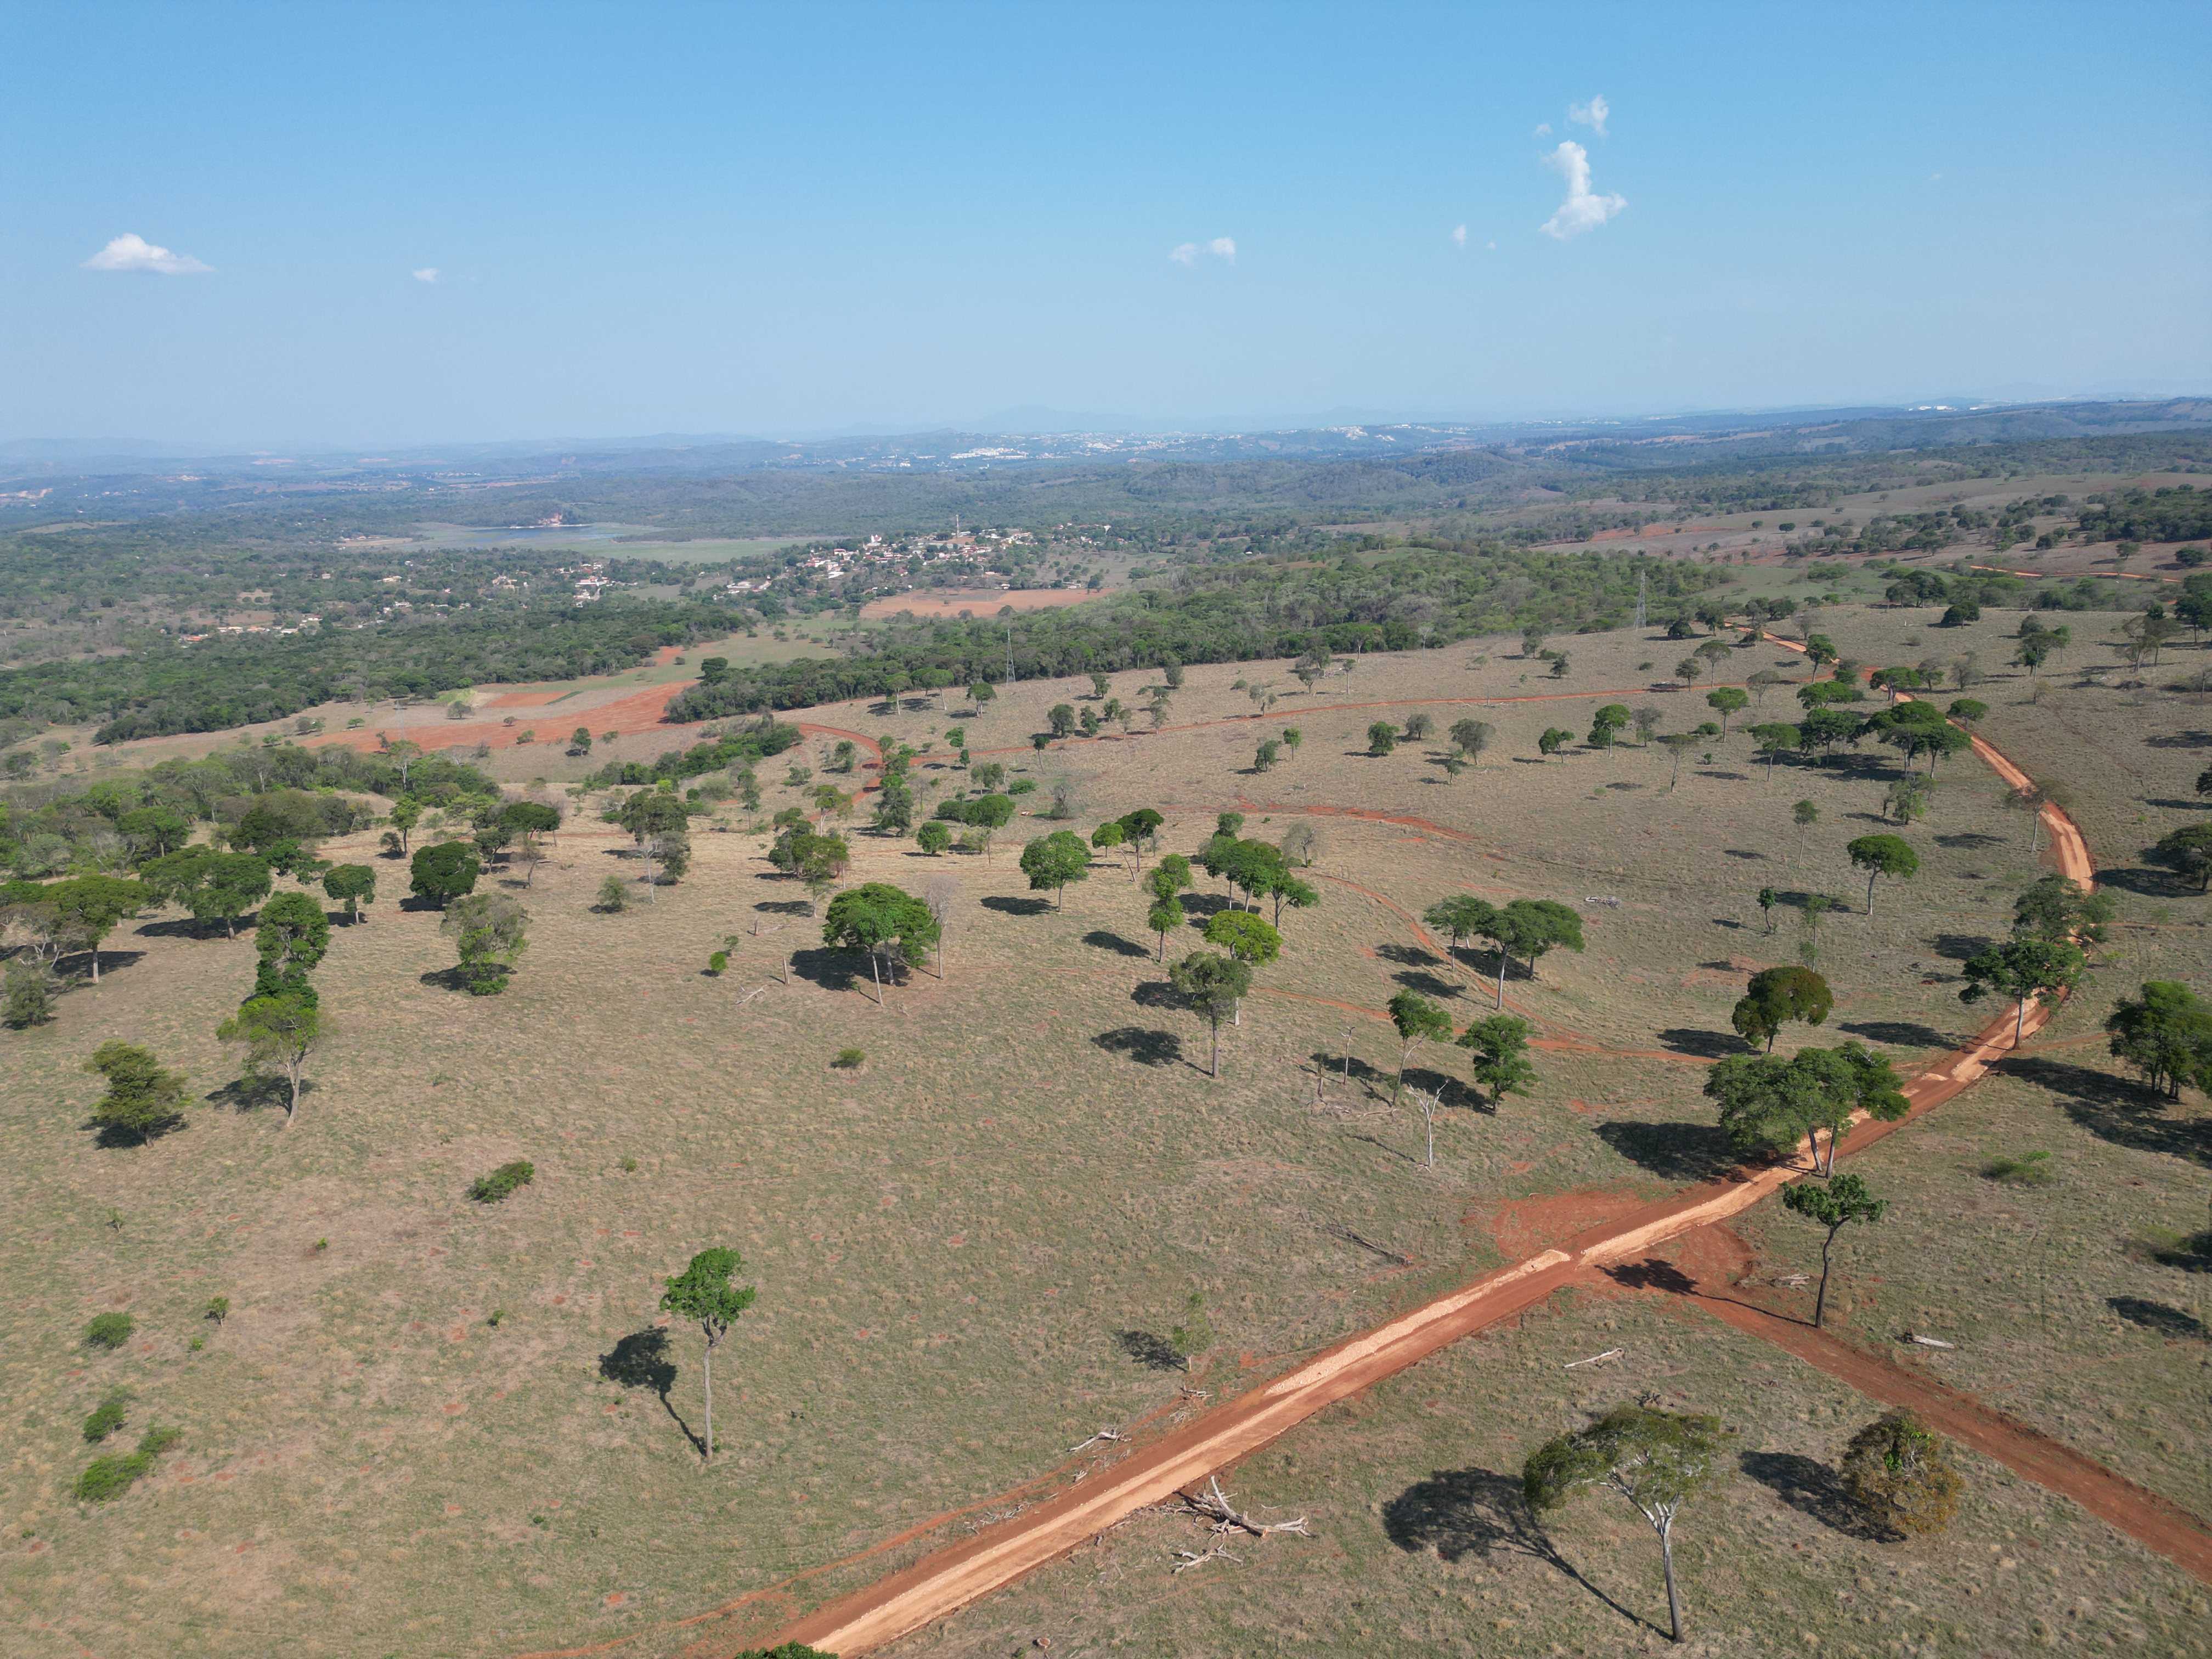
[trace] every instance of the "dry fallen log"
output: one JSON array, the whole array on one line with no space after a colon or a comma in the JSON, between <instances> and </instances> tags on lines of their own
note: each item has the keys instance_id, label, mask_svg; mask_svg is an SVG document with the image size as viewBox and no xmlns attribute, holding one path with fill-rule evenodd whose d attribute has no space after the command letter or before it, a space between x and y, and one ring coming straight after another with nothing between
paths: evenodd
<instances>
[{"instance_id":1,"label":"dry fallen log","mask_svg":"<svg viewBox=\"0 0 2212 1659\"><path fill-rule=\"evenodd\" d=\"M1617 1347L1595 1355L1572 1362L1567 1362L1564 1368L1571 1369L1608 1362L1624 1356L1625 1349Z\"/></svg>"},{"instance_id":2,"label":"dry fallen log","mask_svg":"<svg viewBox=\"0 0 2212 1659\"><path fill-rule=\"evenodd\" d=\"M1237 1530L1261 1539L1277 1533L1288 1533L1311 1538L1305 1516L1282 1522L1262 1522L1237 1510L1222 1491L1217 1476L1209 1478L1207 1489L1195 1495L1187 1492L1182 1495L1191 1510L1211 1520L1212 1530L1218 1534Z\"/></svg>"}]
</instances>

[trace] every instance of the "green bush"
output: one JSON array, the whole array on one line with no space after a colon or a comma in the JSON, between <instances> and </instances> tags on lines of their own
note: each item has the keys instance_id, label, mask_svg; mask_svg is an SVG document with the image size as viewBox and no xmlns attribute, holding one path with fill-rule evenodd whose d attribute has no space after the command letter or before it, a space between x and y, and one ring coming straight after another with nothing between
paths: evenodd
<instances>
[{"instance_id":1,"label":"green bush","mask_svg":"<svg viewBox=\"0 0 2212 1659\"><path fill-rule=\"evenodd\" d=\"M2055 1172L2050 1162L2050 1152L2039 1150L2028 1152L2019 1158L1998 1157L1984 1164L1980 1172L1984 1177L2005 1184L2026 1186L2043 1186L2051 1183Z\"/></svg>"},{"instance_id":2,"label":"green bush","mask_svg":"<svg viewBox=\"0 0 2212 1659\"><path fill-rule=\"evenodd\" d=\"M837 1659L835 1656L794 1641L786 1643L772 1649L758 1648L742 1650L733 1656L733 1659Z\"/></svg>"},{"instance_id":3,"label":"green bush","mask_svg":"<svg viewBox=\"0 0 2212 1659\"><path fill-rule=\"evenodd\" d=\"M710 956L707 970L709 975L718 976L726 971L728 961L728 952L718 950Z\"/></svg>"},{"instance_id":4,"label":"green bush","mask_svg":"<svg viewBox=\"0 0 2212 1659\"><path fill-rule=\"evenodd\" d=\"M135 1328L135 1320L127 1313L110 1312L97 1316L88 1322L84 1337L85 1345L98 1350L112 1351L121 1347L128 1341Z\"/></svg>"},{"instance_id":5,"label":"green bush","mask_svg":"<svg viewBox=\"0 0 2212 1659\"><path fill-rule=\"evenodd\" d=\"M534 1167L528 1160L516 1160L502 1165L489 1174L478 1177L470 1184L468 1197L479 1203L487 1204L500 1202L534 1178Z\"/></svg>"},{"instance_id":6,"label":"green bush","mask_svg":"<svg viewBox=\"0 0 2212 1659\"><path fill-rule=\"evenodd\" d=\"M152 1458L136 1452L98 1457L82 1472L75 1486L75 1495L82 1502L106 1502L120 1496L152 1467Z\"/></svg>"},{"instance_id":7,"label":"green bush","mask_svg":"<svg viewBox=\"0 0 2212 1659\"><path fill-rule=\"evenodd\" d=\"M82 1437L89 1443L98 1443L105 1440L124 1424L127 1416L127 1406L131 1395L127 1389L118 1388L110 1391L82 1423Z\"/></svg>"},{"instance_id":8,"label":"green bush","mask_svg":"<svg viewBox=\"0 0 2212 1659\"><path fill-rule=\"evenodd\" d=\"M848 1048L840 1050L831 1062L833 1068L848 1070L858 1069L865 1061L865 1052L856 1048Z\"/></svg>"}]
</instances>

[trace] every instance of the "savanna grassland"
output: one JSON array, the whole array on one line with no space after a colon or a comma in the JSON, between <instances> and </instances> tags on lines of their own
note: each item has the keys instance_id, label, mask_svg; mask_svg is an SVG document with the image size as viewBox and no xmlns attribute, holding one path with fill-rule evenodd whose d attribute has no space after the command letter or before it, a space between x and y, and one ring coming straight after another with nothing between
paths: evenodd
<instances>
[{"instance_id":1,"label":"savanna grassland","mask_svg":"<svg viewBox=\"0 0 2212 1659\"><path fill-rule=\"evenodd\" d=\"M1284 941L1206 1077L1207 1027L1167 988L1130 868L1109 852L1054 904L1018 872L1024 817L981 857L856 832L848 882L951 883L945 951L876 999L864 959L823 948L804 895L725 807L684 879L611 915L594 907L606 875L635 876L628 836L576 811L526 889L531 945L501 996L448 989L453 949L390 860L367 923L338 928L316 978L329 1030L297 1122L244 1100L215 1028L252 984L254 947L159 914L111 936L102 988L70 991L52 1024L5 1036L5 1316L0 1403L18 1431L0 1481L6 1601L30 1653L524 1653L614 1640L650 1656L761 1631L997 1514L1102 1426L1148 1428L1522 1253L1580 1217L1720 1173L1732 1161L1700 1090L1748 975L1812 950L1837 999L1825 1029L1791 1028L1781 1048L1857 1036L1911 1069L1986 1017L1959 1005L1959 960L2010 927L2012 896L2046 866L2007 789L1971 756L1945 762L1930 815L1904 827L1921 868L1865 900L1844 843L1876 828L1899 763L1869 745L1839 767L1756 763L1741 726L1796 713L1787 684L1675 763L1659 744L1581 743L1601 702L1656 707L1665 734L1709 719L1708 685L1808 668L1770 643L1734 648L1692 690L1666 684L1685 644L1626 630L1563 638L1565 677L1505 640L1354 659L1307 692L1280 663L1192 667L1159 729L1033 748L1054 704L1092 702L1087 681L1014 684L975 715L960 695L806 711L823 733L758 770L769 812L803 799L782 768L823 769L836 731L913 744L922 810L967 784L944 732L1069 802L1070 828L1155 806L1165 849L1189 853L1233 810L1249 837L1312 826L1317 907L1283 915ZM1992 1462L1966 1455L1970 1498L1948 1533L1907 1546L1857 1536L1821 1479L1873 1401L1692 1309L1595 1285L1328 1412L1231 1476L1240 1499L1312 1516L1315 1532L1173 1576L1195 1523L1152 1513L902 1650L1000 1654L1044 1634L1057 1651L1404 1654L1658 1648L1656 1550L1634 1513L1591 1498L1540 1535L1510 1493L1526 1452L1595 1407L1649 1391L1727 1420L1733 1471L1682 1523L1698 1651L2203 1650L2203 1591L2177 1568ZM2122 909L2087 988L2001 1075L1878 1145L1857 1167L1896 1207L1845 1245L1832 1311L1844 1340L1887 1350L1907 1324L1960 1344L1905 1361L2057 1434L2180 1504L2208 1510L2202 1288L2130 1241L2201 1224L2208 1142L2200 1102L2165 1106L2111 1067L2096 1030L2113 997L2148 977L2203 978L2204 899L2138 866L2138 849L2192 815L2204 716L2188 696L2115 681L2117 617L2074 612L2075 642L2040 691L2006 665L2015 611L1938 631L1933 612L1832 608L1816 623L1863 665L1978 654L1988 736L2071 798ZM1589 948L1515 965L1506 1000L1539 1027L1538 1084L1492 1110L1451 1049L1409 1057L1445 1103L1431 1170L1418 1115L1388 1103L1400 1051L1382 1006L1411 988L1468 1022L1491 1008L1492 957L1447 952L1413 918L1448 893L1562 899L1583 912ZM145 1043L192 1079L185 1127L139 1148L95 1145L82 1059L111 1037ZM662 1281L702 1247L737 1245L761 1297L716 1356L718 1462L702 1468L698 1337L657 1312ZM71 1499L84 1414L114 1385L184 1437L133 1492L96 1507ZM1767 1205L1736 1226L1756 1275L1803 1270L1818 1252L1803 1225ZM1158 1354L1195 1291L1216 1334L1188 1376ZM1467 716L1495 727L1478 767L1448 776L1441 732ZM1982 1164L2035 1147L2053 1152L2047 1188L2000 1187ZM500 1206L469 1202L469 1181L518 1158L536 1178ZM1437 735L1370 755L1368 726L1421 714ZM86 1322L119 1309L137 1322L122 1351L86 1349ZM1255 750L1291 726L1302 742L1264 772ZM1796 899L1844 899L1813 933ZM1201 879L1193 927L1230 899ZM677 1625L759 1591L733 1618Z\"/></svg>"}]
</instances>

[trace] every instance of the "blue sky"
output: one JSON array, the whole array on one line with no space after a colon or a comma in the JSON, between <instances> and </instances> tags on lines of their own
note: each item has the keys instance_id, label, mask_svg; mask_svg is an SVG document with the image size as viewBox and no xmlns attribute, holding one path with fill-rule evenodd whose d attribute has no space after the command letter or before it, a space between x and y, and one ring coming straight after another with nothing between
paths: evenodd
<instances>
[{"instance_id":1,"label":"blue sky","mask_svg":"<svg viewBox=\"0 0 2212 1659\"><path fill-rule=\"evenodd\" d=\"M1482 417L2212 386L2212 8L2197 5L1735 7L722 6L15 7L0 149L0 436L137 437L281 447L545 436L905 428L1034 405L1156 420L1273 421L1334 410Z\"/></svg>"}]
</instances>

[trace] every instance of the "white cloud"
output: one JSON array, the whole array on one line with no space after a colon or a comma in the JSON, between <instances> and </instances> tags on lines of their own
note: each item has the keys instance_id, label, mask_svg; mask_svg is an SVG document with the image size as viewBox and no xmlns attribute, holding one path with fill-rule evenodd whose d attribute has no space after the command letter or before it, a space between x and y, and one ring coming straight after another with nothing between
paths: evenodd
<instances>
[{"instance_id":1,"label":"white cloud","mask_svg":"<svg viewBox=\"0 0 2212 1659\"><path fill-rule=\"evenodd\" d=\"M1178 245L1170 250L1168 256L1171 261L1188 266L1195 264L1202 254L1207 254L1233 263L1237 253L1237 246L1233 238L1220 235L1204 244L1188 242Z\"/></svg>"},{"instance_id":2,"label":"white cloud","mask_svg":"<svg viewBox=\"0 0 2212 1659\"><path fill-rule=\"evenodd\" d=\"M1566 184L1566 196L1551 219L1540 228L1543 233L1564 240L1601 225L1628 205L1619 195L1594 193L1590 188L1590 168L1586 149L1574 141L1562 141L1552 154L1543 158L1544 164L1560 173Z\"/></svg>"},{"instance_id":3,"label":"white cloud","mask_svg":"<svg viewBox=\"0 0 2212 1659\"><path fill-rule=\"evenodd\" d=\"M1590 127L1597 137L1607 137L1607 125L1610 112L1609 105L1602 94L1597 94L1586 104L1570 104L1567 117L1573 123Z\"/></svg>"},{"instance_id":4,"label":"white cloud","mask_svg":"<svg viewBox=\"0 0 2212 1659\"><path fill-rule=\"evenodd\" d=\"M438 267L425 267L413 270L410 273L414 280L428 284L434 284L440 280L441 272Z\"/></svg>"},{"instance_id":5,"label":"white cloud","mask_svg":"<svg viewBox=\"0 0 2212 1659\"><path fill-rule=\"evenodd\" d=\"M1460 224L1450 233L1450 239L1455 246L1463 247L1467 245L1468 236L1468 227L1464 224Z\"/></svg>"},{"instance_id":6,"label":"white cloud","mask_svg":"<svg viewBox=\"0 0 2212 1659\"><path fill-rule=\"evenodd\" d=\"M1494 240L1490 240L1486 243L1486 251L1496 251L1498 244Z\"/></svg>"},{"instance_id":7,"label":"white cloud","mask_svg":"<svg viewBox=\"0 0 2212 1659\"><path fill-rule=\"evenodd\" d=\"M125 234L113 239L82 264L84 269L108 272L143 272L170 276L210 273L213 268L196 258L149 242L137 234Z\"/></svg>"},{"instance_id":8,"label":"white cloud","mask_svg":"<svg viewBox=\"0 0 2212 1659\"><path fill-rule=\"evenodd\" d=\"M1537 138L1543 138L1551 136L1553 130L1548 122L1539 123L1534 129L1532 136Z\"/></svg>"}]
</instances>

